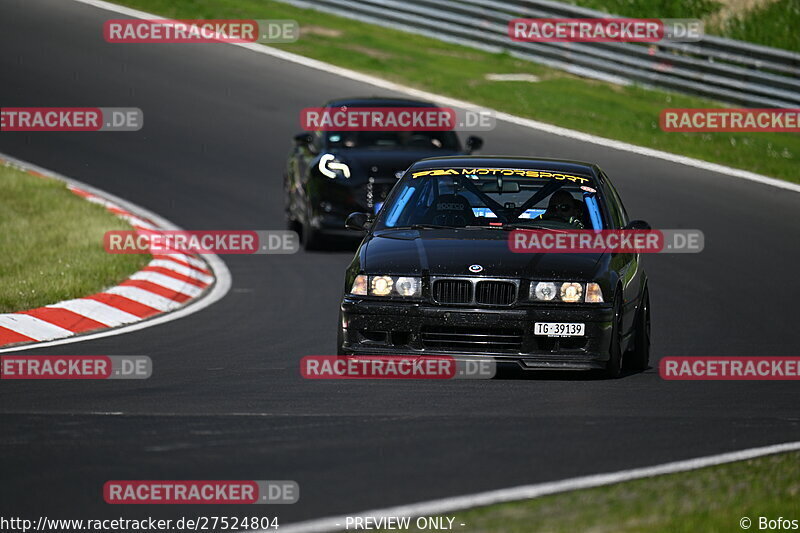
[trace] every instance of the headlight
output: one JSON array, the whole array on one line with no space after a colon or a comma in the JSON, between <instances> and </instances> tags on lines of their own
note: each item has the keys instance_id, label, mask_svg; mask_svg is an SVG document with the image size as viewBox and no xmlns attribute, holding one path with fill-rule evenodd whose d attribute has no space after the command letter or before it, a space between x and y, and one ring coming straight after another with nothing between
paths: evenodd
<instances>
[{"instance_id":1,"label":"headlight","mask_svg":"<svg viewBox=\"0 0 800 533\"><path fill-rule=\"evenodd\" d=\"M365 295L387 297L403 297L408 298L420 296L422 291L422 283L420 277L378 275L374 276L358 275L355 279L349 294L358 295Z\"/></svg>"},{"instance_id":2,"label":"headlight","mask_svg":"<svg viewBox=\"0 0 800 533\"><path fill-rule=\"evenodd\" d=\"M338 176L337 172L340 172L346 178L350 178L351 175L349 167L344 163L337 161L333 154L323 154L319 160L318 167L319 171L325 176L329 178L334 179Z\"/></svg>"},{"instance_id":3,"label":"headlight","mask_svg":"<svg viewBox=\"0 0 800 533\"><path fill-rule=\"evenodd\" d=\"M387 296L391 294L394 283L393 279L388 276L375 276L371 278L370 290L370 294L377 296Z\"/></svg>"},{"instance_id":4,"label":"headlight","mask_svg":"<svg viewBox=\"0 0 800 533\"><path fill-rule=\"evenodd\" d=\"M422 280L419 278L401 277L403 278L397 278L397 282L394 284L394 288L400 296L418 296L422 291Z\"/></svg>"},{"instance_id":5,"label":"headlight","mask_svg":"<svg viewBox=\"0 0 800 533\"><path fill-rule=\"evenodd\" d=\"M582 285L578 283L572 282L566 282L561 285L560 292L560 296L562 301L571 303L578 302L582 300L583 290Z\"/></svg>"},{"instance_id":6,"label":"headlight","mask_svg":"<svg viewBox=\"0 0 800 533\"><path fill-rule=\"evenodd\" d=\"M534 298L538 300L547 301L552 300L556 297L557 292L555 283L549 282L537 282L534 287Z\"/></svg>"},{"instance_id":7,"label":"headlight","mask_svg":"<svg viewBox=\"0 0 800 533\"><path fill-rule=\"evenodd\" d=\"M601 287L596 283L589 283L566 281L568 282L532 281L530 285L530 299L534 301L558 301L568 303L600 303L604 302Z\"/></svg>"}]
</instances>

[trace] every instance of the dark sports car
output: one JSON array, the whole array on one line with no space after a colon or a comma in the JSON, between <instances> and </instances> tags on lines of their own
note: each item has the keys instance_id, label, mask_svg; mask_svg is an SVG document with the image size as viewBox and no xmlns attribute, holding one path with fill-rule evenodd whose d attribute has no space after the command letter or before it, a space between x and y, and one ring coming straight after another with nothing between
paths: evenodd
<instances>
[{"instance_id":1,"label":"dark sports car","mask_svg":"<svg viewBox=\"0 0 800 533\"><path fill-rule=\"evenodd\" d=\"M523 228L544 230L579 229L650 229L645 221L630 221L618 195L605 173L594 164L550 159L466 156L428 158L411 166L393 190L379 213L353 213L347 218L346 227L368 231L346 273L339 323L338 354L422 354L493 357L497 361L514 362L526 369L604 370L608 376L619 376L624 362L631 369L647 369L650 344L650 314L647 278L637 253L514 253L508 245L512 230Z\"/></svg>"},{"instance_id":2,"label":"dark sports car","mask_svg":"<svg viewBox=\"0 0 800 533\"><path fill-rule=\"evenodd\" d=\"M344 231L344 223L347 216L354 211L377 212L391 189L405 170L414 162L427 157L470 153L480 148L483 142L479 137L470 136L463 147L455 131L316 131L295 135L295 144L288 158L284 178L287 223L289 228L299 232L305 249L315 249L327 235L353 235ZM435 104L414 100L382 98L349 98L330 101L321 109L348 108L435 108Z\"/></svg>"}]
</instances>

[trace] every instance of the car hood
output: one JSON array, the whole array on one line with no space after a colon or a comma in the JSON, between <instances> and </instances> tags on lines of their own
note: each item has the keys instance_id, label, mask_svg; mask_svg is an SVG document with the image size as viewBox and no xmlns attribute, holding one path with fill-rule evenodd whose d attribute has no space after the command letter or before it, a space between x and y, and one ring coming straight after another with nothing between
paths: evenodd
<instances>
[{"instance_id":1,"label":"car hood","mask_svg":"<svg viewBox=\"0 0 800 533\"><path fill-rule=\"evenodd\" d=\"M394 150L348 149L333 152L338 160L348 165L355 179L361 178L365 179L370 176L375 177L387 177L396 178L396 172L405 170L415 162L421 159L437 156L457 155L463 152L438 149L434 150L408 150L402 149Z\"/></svg>"},{"instance_id":2,"label":"car hood","mask_svg":"<svg viewBox=\"0 0 800 533\"><path fill-rule=\"evenodd\" d=\"M496 229L424 229L420 230L383 230L369 236L363 251L362 265L366 273L451 275L462 276L477 275L491 277L501 277L588 280L596 278L605 253L514 253L509 249L508 240L510 232ZM481 265L482 271L475 273L470 270L471 265Z\"/></svg>"}]
</instances>

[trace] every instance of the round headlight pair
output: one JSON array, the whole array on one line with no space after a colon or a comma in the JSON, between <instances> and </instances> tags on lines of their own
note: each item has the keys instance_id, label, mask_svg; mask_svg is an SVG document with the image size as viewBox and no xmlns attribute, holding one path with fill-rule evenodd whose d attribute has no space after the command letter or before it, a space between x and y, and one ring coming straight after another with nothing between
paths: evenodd
<instances>
[{"instance_id":1,"label":"round headlight pair","mask_svg":"<svg viewBox=\"0 0 800 533\"><path fill-rule=\"evenodd\" d=\"M384 275L374 276L358 275L354 281L350 293L356 295L389 296L393 294L405 297L419 296L421 293L421 278L404 276L396 277Z\"/></svg>"},{"instance_id":2,"label":"round headlight pair","mask_svg":"<svg viewBox=\"0 0 800 533\"><path fill-rule=\"evenodd\" d=\"M532 295L534 300L543 301L551 301L558 300L569 303L575 303L584 301L588 303L599 303L603 302L602 291L597 283L590 283L586 284L586 295L584 300L584 284L577 282L536 282L533 286Z\"/></svg>"},{"instance_id":3,"label":"round headlight pair","mask_svg":"<svg viewBox=\"0 0 800 533\"><path fill-rule=\"evenodd\" d=\"M537 282L534 288L534 299L544 301L552 301L558 296L561 301L568 302L576 302L580 301L583 293L583 289L581 283L569 282L561 283L559 288L554 282Z\"/></svg>"}]
</instances>

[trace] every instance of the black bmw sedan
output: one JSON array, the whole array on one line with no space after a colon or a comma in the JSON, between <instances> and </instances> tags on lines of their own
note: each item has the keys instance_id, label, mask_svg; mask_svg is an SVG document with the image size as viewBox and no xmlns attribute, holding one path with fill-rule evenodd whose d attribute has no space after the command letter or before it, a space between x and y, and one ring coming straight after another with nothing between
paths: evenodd
<instances>
[{"instance_id":1,"label":"black bmw sedan","mask_svg":"<svg viewBox=\"0 0 800 533\"><path fill-rule=\"evenodd\" d=\"M351 213L346 227L367 232L346 273L339 320L338 351L339 355L416 355L491 356L497 361L513 362L526 369L602 370L609 376L618 376L624 367L644 370L648 365L650 342L650 316L648 280L637 253L593 252L516 253L508 243L514 230L528 229L542 232L649 229L646 222L629 220L622 202L607 175L595 164L570 161L509 157L456 156L424 159L411 166L386 200L377 217L371 212Z\"/></svg>"},{"instance_id":2,"label":"black bmw sedan","mask_svg":"<svg viewBox=\"0 0 800 533\"><path fill-rule=\"evenodd\" d=\"M481 148L482 140L478 137L470 136L463 147L455 131L414 130L410 128L391 131L337 131L323 130L301 133L295 136L293 149L289 154L284 174L285 205L288 228L299 232L305 249L316 249L329 235L353 235L344 231L345 218L352 212L359 211L377 213L389 192L406 169L414 162L427 157L470 153ZM434 104L416 100L393 98L344 98L327 102L321 109L364 109L387 108L395 109L436 108Z\"/></svg>"}]
</instances>

